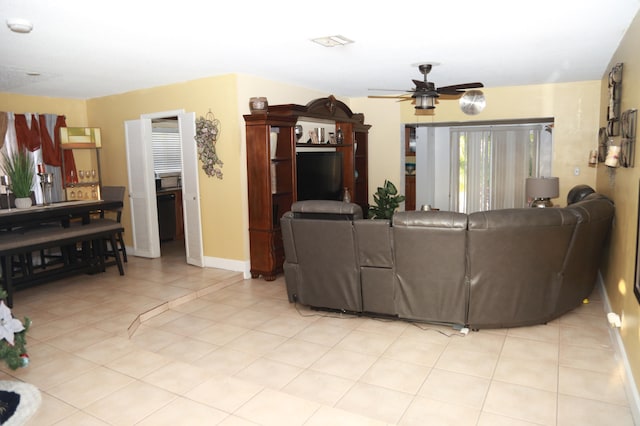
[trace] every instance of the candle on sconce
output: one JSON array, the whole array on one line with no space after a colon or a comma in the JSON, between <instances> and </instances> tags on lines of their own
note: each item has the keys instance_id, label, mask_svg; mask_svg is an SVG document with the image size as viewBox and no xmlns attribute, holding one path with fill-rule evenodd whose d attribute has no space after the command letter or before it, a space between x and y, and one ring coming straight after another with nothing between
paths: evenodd
<instances>
[{"instance_id":1,"label":"candle on sconce","mask_svg":"<svg viewBox=\"0 0 640 426\"><path fill-rule=\"evenodd\" d=\"M37 170L39 174L44 174L45 170L44 165L45 164L39 163L37 165Z\"/></svg>"}]
</instances>

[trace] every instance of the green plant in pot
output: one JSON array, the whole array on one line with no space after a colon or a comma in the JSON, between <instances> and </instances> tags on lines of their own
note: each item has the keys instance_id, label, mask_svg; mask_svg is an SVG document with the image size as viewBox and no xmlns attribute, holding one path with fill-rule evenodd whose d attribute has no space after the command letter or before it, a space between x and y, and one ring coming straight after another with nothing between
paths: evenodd
<instances>
[{"instance_id":1,"label":"green plant in pot","mask_svg":"<svg viewBox=\"0 0 640 426\"><path fill-rule=\"evenodd\" d=\"M2 166L6 175L9 176L11 185L10 187L16 199L16 207L23 208L32 206L30 197L35 177L35 168L33 160L27 151L23 149L14 151L11 154L3 153L3 158Z\"/></svg>"},{"instance_id":2,"label":"green plant in pot","mask_svg":"<svg viewBox=\"0 0 640 426\"><path fill-rule=\"evenodd\" d=\"M376 192L373 197L375 205L371 206L370 205L368 217L372 219L391 219L394 213L399 206L405 199L405 195L399 195L396 187L392 182L385 180L383 187L378 187Z\"/></svg>"}]
</instances>

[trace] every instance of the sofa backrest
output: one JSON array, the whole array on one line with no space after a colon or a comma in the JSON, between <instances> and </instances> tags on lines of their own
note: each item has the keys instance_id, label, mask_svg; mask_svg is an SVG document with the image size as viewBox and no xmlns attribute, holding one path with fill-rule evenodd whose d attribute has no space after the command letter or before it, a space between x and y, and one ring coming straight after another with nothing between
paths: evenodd
<instances>
[{"instance_id":1,"label":"sofa backrest","mask_svg":"<svg viewBox=\"0 0 640 426\"><path fill-rule=\"evenodd\" d=\"M286 213L281 220L285 252L285 274L288 280L290 275L295 282L295 290L288 287L288 291L295 291L295 298L302 303L311 305L316 307L349 311L361 311L362 307L359 267L352 218L362 218L362 209L356 204L324 200L309 200L293 203L291 212Z\"/></svg>"},{"instance_id":2,"label":"sofa backrest","mask_svg":"<svg viewBox=\"0 0 640 426\"><path fill-rule=\"evenodd\" d=\"M468 322L473 328L514 326L540 323L541 318L548 318L552 316L561 283L561 274L566 255L569 248L578 219L573 212L563 208L508 209L473 213L469 215L468 230L468 275L470 287Z\"/></svg>"},{"instance_id":3,"label":"sofa backrest","mask_svg":"<svg viewBox=\"0 0 640 426\"><path fill-rule=\"evenodd\" d=\"M563 270L563 283L562 290L558 298L556 309L560 314L575 308L575 300L589 297L592 292L596 282L599 269L614 215L614 204L605 196L597 193L593 193L570 205L566 209L574 213L580 218Z\"/></svg>"},{"instance_id":4,"label":"sofa backrest","mask_svg":"<svg viewBox=\"0 0 640 426\"><path fill-rule=\"evenodd\" d=\"M395 284L393 266L393 259L390 221L385 219L364 219L354 221L354 228L356 233L357 249L360 266L363 310L369 312L394 315L396 313L393 301L395 297Z\"/></svg>"},{"instance_id":5,"label":"sofa backrest","mask_svg":"<svg viewBox=\"0 0 640 426\"><path fill-rule=\"evenodd\" d=\"M392 235L396 282L395 305L397 313L401 317L430 321L439 321L464 324L468 294L465 278L466 264L466 239L467 215L455 212L433 211L407 211L394 213L393 220Z\"/></svg>"}]
</instances>

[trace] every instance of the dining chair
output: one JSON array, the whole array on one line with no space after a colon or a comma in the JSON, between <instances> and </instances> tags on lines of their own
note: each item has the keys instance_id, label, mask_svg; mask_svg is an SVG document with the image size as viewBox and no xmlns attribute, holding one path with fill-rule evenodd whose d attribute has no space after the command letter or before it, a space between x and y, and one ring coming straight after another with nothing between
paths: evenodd
<instances>
[{"instance_id":1,"label":"dining chair","mask_svg":"<svg viewBox=\"0 0 640 426\"><path fill-rule=\"evenodd\" d=\"M101 190L101 198L106 201L120 201L124 202L125 190L125 186L103 186ZM122 207L114 209L102 209L99 214L101 220L112 220L118 223L121 223ZM122 254L122 258L124 262L127 262L127 257L125 244L123 238L122 232L118 232L116 236L117 247L112 247L112 250L119 250Z\"/></svg>"}]
</instances>

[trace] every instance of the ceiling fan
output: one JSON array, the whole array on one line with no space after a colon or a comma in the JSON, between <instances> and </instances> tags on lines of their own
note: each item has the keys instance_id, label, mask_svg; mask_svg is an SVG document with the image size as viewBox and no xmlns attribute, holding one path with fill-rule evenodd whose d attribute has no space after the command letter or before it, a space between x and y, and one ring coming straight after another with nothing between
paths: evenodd
<instances>
[{"instance_id":1,"label":"ceiling fan","mask_svg":"<svg viewBox=\"0 0 640 426\"><path fill-rule=\"evenodd\" d=\"M386 98L399 99L403 101L411 100L415 102L415 110L427 110L434 109L437 102L437 98L448 99L458 99L465 94L466 89L473 89L485 87L482 83L478 82L453 85L440 87L436 87L434 83L428 81L427 77L434 65L430 63L418 64L418 68L423 77L423 81L412 79L416 88L409 90L373 89L369 90L377 90L401 92L407 92L403 95L391 96L369 96L369 98ZM480 91L475 90L473 99L477 99L481 98L484 103L484 98ZM478 108L473 109L475 112Z\"/></svg>"}]
</instances>

